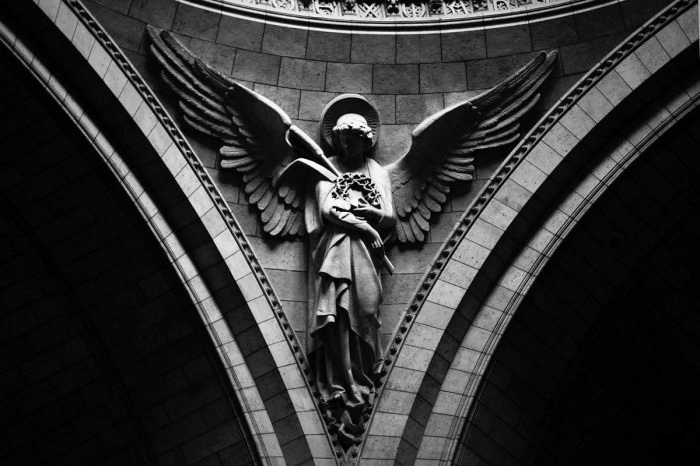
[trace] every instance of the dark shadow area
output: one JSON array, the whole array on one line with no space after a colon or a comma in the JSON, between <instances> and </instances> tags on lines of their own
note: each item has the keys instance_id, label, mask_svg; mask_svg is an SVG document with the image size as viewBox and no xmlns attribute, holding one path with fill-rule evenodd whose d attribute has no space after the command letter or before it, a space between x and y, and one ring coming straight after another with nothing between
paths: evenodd
<instances>
[{"instance_id":1,"label":"dark shadow area","mask_svg":"<svg viewBox=\"0 0 700 466\"><path fill-rule=\"evenodd\" d=\"M0 48L0 273L0 463L9 465L58 464L192 464L206 460L208 464L255 464L255 452L238 404L210 339L191 300L152 230L98 153L44 91L4 48Z\"/></svg>"},{"instance_id":2,"label":"dark shadow area","mask_svg":"<svg viewBox=\"0 0 700 466\"><path fill-rule=\"evenodd\" d=\"M700 171L700 114L697 110L684 117L669 133L642 154L591 208L547 264L513 318L491 362L461 440L456 462L463 465L510 464L545 465L638 465L683 464L700 453L700 400L700 315L697 304L697 285L700 275L696 262L700 255L700 187L696 181Z\"/></svg>"}]
</instances>

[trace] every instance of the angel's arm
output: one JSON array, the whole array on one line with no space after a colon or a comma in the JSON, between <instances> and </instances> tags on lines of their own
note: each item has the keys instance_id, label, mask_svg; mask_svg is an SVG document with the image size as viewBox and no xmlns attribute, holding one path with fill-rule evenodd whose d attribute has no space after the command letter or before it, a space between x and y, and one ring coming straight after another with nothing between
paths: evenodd
<instances>
[{"instance_id":1,"label":"angel's arm","mask_svg":"<svg viewBox=\"0 0 700 466\"><path fill-rule=\"evenodd\" d=\"M382 168L377 185L381 194L380 203L383 215L378 227L382 231L393 230L395 227L397 219L393 203L393 199L389 174Z\"/></svg>"},{"instance_id":2,"label":"angel's arm","mask_svg":"<svg viewBox=\"0 0 700 466\"><path fill-rule=\"evenodd\" d=\"M336 199L331 196L332 183L325 181L319 181L316 186L316 199L318 200L321 216L324 220L350 230L360 233L372 251L381 257L384 256L383 242L377 230L367 221L360 217L356 216L348 201L341 199Z\"/></svg>"},{"instance_id":3,"label":"angel's arm","mask_svg":"<svg viewBox=\"0 0 700 466\"><path fill-rule=\"evenodd\" d=\"M366 203L359 209L355 209L355 213L361 216L369 219L376 229L385 232L394 228L396 223L396 214L394 208L389 174L381 167L376 164L373 175L373 179L377 188L380 193L379 202L379 208L373 207Z\"/></svg>"},{"instance_id":4,"label":"angel's arm","mask_svg":"<svg viewBox=\"0 0 700 466\"><path fill-rule=\"evenodd\" d=\"M332 197L331 192L333 184L328 181L322 180L317 182L316 187L315 194L319 204L320 213L322 218L327 221L352 230L365 233L372 228L370 224L362 218L355 215L349 201Z\"/></svg>"}]
</instances>

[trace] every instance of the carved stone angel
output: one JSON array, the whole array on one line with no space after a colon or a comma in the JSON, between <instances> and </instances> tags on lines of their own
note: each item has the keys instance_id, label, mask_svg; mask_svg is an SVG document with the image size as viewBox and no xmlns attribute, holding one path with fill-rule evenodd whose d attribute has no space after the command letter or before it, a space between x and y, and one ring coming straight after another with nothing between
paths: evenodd
<instances>
[{"instance_id":1,"label":"carved stone angel","mask_svg":"<svg viewBox=\"0 0 700 466\"><path fill-rule=\"evenodd\" d=\"M538 88L551 71L556 52L539 54L530 63L490 91L446 109L426 119L413 132L410 148L400 159L384 167L366 155L377 141L379 121L376 109L362 96L347 94L330 101L322 115L321 136L335 154L328 158L315 142L291 122L290 118L274 103L217 72L178 43L169 33L148 29L153 44L151 50L161 64L163 80L177 93L184 121L195 130L220 139L221 166L240 172L250 203L258 207L264 231L273 236L296 236L310 234L308 355L321 407L332 431L346 449L363 434L372 406L383 361L379 338L381 290L380 268L394 269L384 254L384 243L393 239L406 243L423 242L433 214L440 212L454 182L472 180L474 156L485 149L509 144L518 138L519 119L539 99Z\"/></svg>"}]
</instances>

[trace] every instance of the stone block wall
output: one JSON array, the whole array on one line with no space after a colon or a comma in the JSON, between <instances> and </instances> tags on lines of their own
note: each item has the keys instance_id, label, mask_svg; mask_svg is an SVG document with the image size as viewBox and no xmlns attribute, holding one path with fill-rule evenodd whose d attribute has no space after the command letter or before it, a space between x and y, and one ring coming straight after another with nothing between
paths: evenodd
<instances>
[{"instance_id":1,"label":"stone block wall","mask_svg":"<svg viewBox=\"0 0 700 466\"><path fill-rule=\"evenodd\" d=\"M375 156L382 164L396 159L407 149L413 127L429 115L490 88L525 64L539 50L558 50L560 55L551 78L545 83L540 104L526 117L523 132L594 64L637 27L668 3L660 0L629 0L555 18L501 25L473 22L460 31L444 28L404 34L400 31L378 35L358 30L339 31L319 30L312 27L289 27L201 9L167 0L130 0L113 1L103 0L85 3L121 47L175 117L178 113L175 100L165 90L149 52L145 28L148 23L174 32L181 42L222 72L278 103L300 127L317 140L320 112L328 101L342 92L360 92L378 107L382 124ZM305 338L307 244L302 241L282 241L264 236L253 207L249 206L238 175L220 170L217 142L186 130L188 138L219 187L251 241L302 342ZM476 181L454 189L445 211L434 219L426 245L389 248L389 256L397 268L394 277L384 276L383 332L386 343L428 264L456 221L507 154L507 150L487 154L476 162Z\"/></svg>"},{"instance_id":2,"label":"stone block wall","mask_svg":"<svg viewBox=\"0 0 700 466\"><path fill-rule=\"evenodd\" d=\"M122 47L150 84L157 89L164 89L148 51L148 40L144 32L146 23L172 30L184 44L219 70L278 103L302 129L318 140L318 122L322 109L329 100L343 92L362 93L378 107L382 124L377 151L379 162L392 162L407 149L412 129L427 116L490 88L525 64L537 50L559 50L560 56L551 79L545 84L541 102L525 121L527 128L594 64L650 15L663 6L664 2L644 2L643 8L629 8L626 2L557 19L492 29L481 26L469 31L406 35L395 34L381 35L329 32L291 28L233 17L174 3L133 1L129 6L123 3L86 4ZM237 174L218 170L217 142L189 132L188 136L250 237L261 238L253 242L273 281L303 341L305 330L304 310L306 299L306 243L298 244L264 237L254 208L248 206ZM392 332L399 314L423 273L422 264L430 261L458 218L505 155L505 150L476 160L476 181L453 189L451 202L433 224L427 245L391 248L388 255L397 266L397 275L384 277L385 295L383 333L387 336ZM162 100L173 105L175 100L164 93ZM601 24L595 17L607 18Z\"/></svg>"}]
</instances>

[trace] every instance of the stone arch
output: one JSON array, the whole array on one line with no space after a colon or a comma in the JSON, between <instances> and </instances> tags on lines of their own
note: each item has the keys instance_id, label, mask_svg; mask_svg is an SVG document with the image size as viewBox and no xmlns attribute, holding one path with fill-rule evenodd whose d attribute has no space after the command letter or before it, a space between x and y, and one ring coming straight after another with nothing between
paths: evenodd
<instances>
[{"instance_id":1,"label":"stone arch","mask_svg":"<svg viewBox=\"0 0 700 466\"><path fill-rule=\"evenodd\" d=\"M226 434L227 441L218 445L223 456L237 451L241 458L254 460L257 452L233 392L225 382L226 375L185 287L173 268L140 209L78 127L46 96L43 88L4 48L0 50L2 65L2 188L0 192L3 254L2 331L4 417L2 433L12 439L1 454L5 464L35 464L51 461L91 464L161 461L180 457L192 461L219 453L216 448L193 448L196 444L214 446L216 435Z\"/></svg>"},{"instance_id":2,"label":"stone arch","mask_svg":"<svg viewBox=\"0 0 700 466\"><path fill-rule=\"evenodd\" d=\"M406 464L416 461L450 463L483 374L506 326L538 273L572 226L623 169L681 115L693 109L697 99L696 49L697 45L697 6L692 2L676 2L641 28L582 79L539 123L499 168L454 230L425 278L423 287L404 318L404 325L396 332L392 366L362 455L367 464L392 457ZM696 70L685 75L685 87L679 91L665 90L662 84L678 77L682 70ZM576 176L592 159L598 162L579 180Z\"/></svg>"},{"instance_id":3,"label":"stone arch","mask_svg":"<svg viewBox=\"0 0 700 466\"><path fill-rule=\"evenodd\" d=\"M488 464L566 464L683 462L695 449L685 438L696 437L697 427L685 414L696 418L695 405L698 342L694 288L698 275L692 264L698 253L698 239L697 134L699 112L695 110L678 118L672 127L624 168L573 227L537 274L513 316L491 358L462 432L455 463L462 464L479 461Z\"/></svg>"},{"instance_id":4,"label":"stone arch","mask_svg":"<svg viewBox=\"0 0 700 466\"><path fill-rule=\"evenodd\" d=\"M299 339L289 327L257 258L247 246L245 235L238 235L236 222L212 182L215 171L205 172L180 133L164 115L160 105L118 49L77 1L40 1L39 7L54 25L47 23L34 4L12 5L5 15L40 39L16 40L12 28L3 23L2 37L55 94L114 167L117 179L128 189L164 247L203 321L240 397L250 400L245 414L264 460L297 463L313 458L318 463L335 461L303 376L304 362L295 346ZM368 464L374 459L410 461L418 456L422 436L432 431L425 427L455 354L472 320L482 300L489 294L489 283L497 279L518 245L504 237L491 249L478 245L460 249L464 229L461 224L450 236L433 269L425 277L417 300L389 340L401 343L410 324L415 324L409 344L418 349L402 350L379 409L376 428L363 453ZM485 203L497 188L504 191L512 178L502 177L486 187L466 219L486 239L491 220L483 206L493 209L497 202ZM467 70L462 51L453 46L469 36L458 31L443 38L432 36L431 41L451 40L453 47L436 53L461 70L459 92L478 89L466 87ZM469 320L458 314L449 315L441 304L451 305L456 287L466 276L474 285ZM522 234L530 215L540 214L537 201L531 198L527 205L514 208L522 215L507 232ZM473 270L459 266L458 256L475 266L484 250L492 252L472 281ZM511 53L505 40L488 49L497 57ZM424 66L413 63L398 68L411 71L416 78ZM226 315L239 315L246 328L232 326ZM394 65L378 64L376 74L389 73ZM452 88L438 88L445 106ZM660 46L673 44L673 31L659 41ZM449 319L449 330L440 337L442 319ZM366 69L366 77L376 72L364 63L352 63ZM445 67L439 65L431 77L437 81ZM415 312L427 296L428 301L416 320ZM429 365L428 378L419 374L423 364ZM548 187L530 186L540 194L549 192ZM514 156L503 168L511 171L516 160ZM673 50L673 67L683 63ZM43 61L46 52L55 53L55 60ZM434 286L439 273L448 280ZM388 50L399 50L397 37ZM397 402L402 406L398 412L388 406ZM393 360L399 349L398 345L389 352ZM424 83L416 81L415 87L423 91ZM426 436L428 445L437 435ZM512 62L514 57L503 57L503 62ZM378 45L386 37L376 35ZM480 52L486 56L485 41ZM353 56L348 42L348 59ZM282 65L271 72L281 73ZM635 89L635 96L646 94ZM392 88L397 95L405 91ZM405 36L412 41L418 36Z\"/></svg>"},{"instance_id":5,"label":"stone arch","mask_svg":"<svg viewBox=\"0 0 700 466\"><path fill-rule=\"evenodd\" d=\"M77 0L14 4L3 17L0 32L3 44L83 133L86 140L133 202L168 261L183 290L201 319L201 328L207 332L243 412L240 420L247 424L258 454L265 463L300 463L313 458L332 458L332 453L304 375L305 362L279 303L243 233L194 153L151 92L118 48L85 8Z\"/></svg>"}]
</instances>

